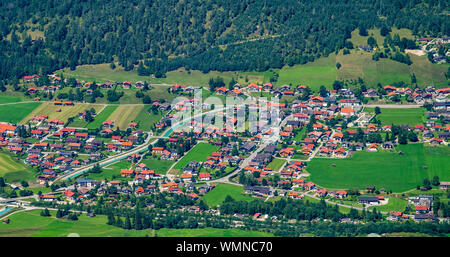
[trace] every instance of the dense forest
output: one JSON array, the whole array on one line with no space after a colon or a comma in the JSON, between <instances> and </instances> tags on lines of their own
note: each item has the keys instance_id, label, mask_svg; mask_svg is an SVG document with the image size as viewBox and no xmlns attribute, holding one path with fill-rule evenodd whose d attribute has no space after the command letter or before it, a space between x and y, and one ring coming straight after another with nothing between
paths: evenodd
<instances>
[{"instance_id":1,"label":"dense forest","mask_svg":"<svg viewBox=\"0 0 450 257\"><path fill-rule=\"evenodd\" d=\"M218 0L162 0L9 0L0 2L0 79L17 79L30 74L46 74L65 67L75 69L76 65L107 63L116 61L128 71L138 66L142 74L154 74L158 77L164 76L165 72L182 67L204 71L219 70L262 71L289 65L305 63L344 48L352 30L358 28L363 31L372 28L389 29L393 27L411 29L417 36L440 36L449 34L450 22L448 18L449 2L438 0L319 0L244 0L240 1Z\"/></svg>"}]
</instances>

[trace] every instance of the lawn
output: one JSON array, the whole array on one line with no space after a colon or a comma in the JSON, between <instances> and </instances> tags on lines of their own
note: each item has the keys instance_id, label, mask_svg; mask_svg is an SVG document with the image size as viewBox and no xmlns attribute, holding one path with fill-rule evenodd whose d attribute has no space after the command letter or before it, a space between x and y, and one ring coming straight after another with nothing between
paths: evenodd
<instances>
[{"instance_id":1,"label":"lawn","mask_svg":"<svg viewBox=\"0 0 450 257\"><path fill-rule=\"evenodd\" d=\"M173 168L176 169L181 169L185 168L188 163L193 160L202 162L206 161L207 156L211 155L211 153L216 151L219 150L219 147L208 143L200 143L195 146L180 160L178 162Z\"/></svg>"},{"instance_id":2,"label":"lawn","mask_svg":"<svg viewBox=\"0 0 450 257\"><path fill-rule=\"evenodd\" d=\"M132 106L124 105L120 105L108 118L108 120L110 120L114 122L114 128L118 127L123 130L127 128L130 122L135 121L135 119L141 110L144 109L144 105L136 105Z\"/></svg>"},{"instance_id":3,"label":"lawn","mask_svg":"<svg viewBox=\"0 0 450 257\"><path fill-rule=\"evenodd\" d=\"M368 208L371 210L375 208L379 211L387 212L394 211L398 211L403 212L408 204L408 201L404 199L392 197L388 197L389 199L387 204L386 205L376 206L372 206Z\"/></svg>"},{"instance_id":4,"label":"lawn","mask_svg":"<svg viewBox=\"0 0 450 257\"><path fill-rule=\"evenodd\" d=\"M2 105L0 107L0 121L5 122L16 124L19 122L31 112L36 109L42 104L37 102L35 103L22 103L18 104Z\"/></svg>"},{"instance_id":5,"label":"lawn","mask_svg":"<svg viewBox=\"0 0 450 257\"><path fill-rule=\"evenodd\" d=\"M105 167L102 167L102 172L100 173L89 173L86 178L90 178L94 180L101 180L103 179L112 180L116 179L119 180L123 179L120 174L120 173L122 169L128 169L131 167L132 163L126 160L122 160L122 161L116 163Z\"/></svg>"},{"instance_id":6,"label":"lawn","mask_svg":"<svg viewBox=\"0 0 450 257\"><path fill-rule=\"evenodd\" d=\"M5 153L0 153L0 177L4 177L7 182L12 183L19 182L23 180L28 181L34 178L34 173L31 169L24 164L18 161L16 161L9 155Z\"/></svg>"},{"instance_id":7,"label":"lawn","mask_svg":"<svg viewBox=\"0 0 450 257\"><path fill-rule=\"evenodd\" d=\"M227 195L229 195L234 199L238 201L251 201L255 199L248 195L244 194L244 188L240 186L233 185L227 184L217 184L215 188L200 198L201 199L205 201L208 206L216 206L221 204L225 199Z\"/></svg>"},{"instance_id":8,"label":"lawn","mask_svg":"<svg viewBox=\"0 0 450 257\"><path fill-rule=\"evenodd\" d=\"M295 135L293 139L295 141L303 141L303 137L306 132L306 127L302 127L301 129L295 132Z\"/></svg>"},{"instance_id":9,"label":"lawn","mask_svg":"<svg viewBox=\"0 0 450 257\"><path fill-rule=\"evenodd\" d=\"M280 86L286 84L291 84L295 86L302 84L309 86L313 90L318 90L321 85L324 85L330 88L332 84L336 79L336 55L330 53L330 56L321 58L313 62L302 65L295 65L291 67L286 66L281 69L276 71L279 73L279 78L275 85Z\"/></svg>"},{"instance_id":10,"label":"lawn","mask_svg":"<svg viewBox=\"0 0 450 257\"><path fill-rule=\"evenodd\" d=\"M393 125L391 124L397 125L408 124L406 125L414 126L418 124L423 124L425 120L425 109L422 108L394 109L381 108L381 113L376 116L376 120L381 120L382 125ZM374 112L374 108L366 108L365 111L368 112Z\"/></svg>"},{"instance_id":11,"label":"lawn","mask_svg":"<svg viewBox=\"0 0 450 257\"><path fill-rule=\"evenodd\" d=\"M93 122L87 124L86 127L86 128L91 129L95 129L100 127L104 121L106 121L111 114L116 110L118 106L106 106L101 112L96 115Z\"/></svg>"},{"instance_id":12,"label":"lawn","mask_svg":"<svg viewBox=\"0 0 450 257\"><path fill-rule=\"evenodd\" d=\"M159 122L164 115L166 113L159 112L156 115L151 112L150 114L148 111L150 105L145 105L140 111L137 115L134 120L138 123L139 127L139 129L141 129L145 131L150 131L153 127L153 125Z\"/></svg>"},{"instance_id":13,"label":"lawn","mask_svg":"<svg viewBox=\"0 0 450 257\"><path fill-rule=\"evenodd\" d=\"M372 153L363 151L357 152L351 158L345 159L333 159L315 158L308 163L307 170L311 175L310 180L321 186L330 189L346 189L354 187L363 189L367 186L374 186L395 192L403 192L422 184L423 179L427 178L431 179L434 175L438 175L441 181L446 181L450 179L450 165L448 161L449 151L448 147L437 150L429 149L421 144L399 145L396 150L404 153L402 156L397 153L385 152L380 152ZM336 164L335 168L331 164ZM429 167L424 170L424 166Z\"/></svg>"},{"instance_id":14,"label":"lawn","mask_svg":"<svg viewBox=\"0 0 450 257\"><path fill-rule=\"evenodd\" d=\"M245 236L249 237L258 236L273 236L272 234L263 232L234 229L217 229L213 228L193 229L169 229L165 228L154 231L152 229L140 230L126 230L114 226L106 225L107 217L103 215L98 215L92 218L88 217L84 214L80 215L78 221L71 221L63 219L59 219L55 218L55 211L50 211L52 216L48 217L44 217L40 216L40 209L26 212L20 212L9 216L10 224L0 224L0 237L65 237L73 232L83 237L133 237L152 236L156 234L159 237L207 237L216 236L220 237L225 236Z\"/></svg>"},{"instance_id":15,"label":"lawn","mask_svg":"<svg viewBox=\"0 0 450 257\"><path fill-rule=\"evenodd\" d=\"M74 77L85 81L108 82L129 81L133 83L139 81L146 81L153 84L171 84L178 83L193 86L204 86L208 85L209 79L221 76L227 85L232 77L240 83L263 82L265 78L265 73L253 72L223 72L211 71L206 73L196 70L188 71L183 68L173 71L167 72L165 78L152 78L149 76L139 76L136 70L130 71L126 71L121 67L116 64L117 68L113 70L109 68L109 64L99 64L95 65L87 65L77 66L77 69L73 71L67 68L56 72L58 74L62 74L66 77ZM245 81L247 77L248 82Z\"/></svg>"},{"instance_id":16,"label":"lawn","mask_svg":"<svg viewBox=\"0 0 450 257\"><path fill-rule=\"evenodd\" d=\"M0 104L10 103L21 102L23 98L16 96L0 95Z\"/></svg>"},{"instance_id":17,"label":"lawn","mask_svg":"<svg viewBox=\"0 0 450 257\"><path fill-rule=\"evenodd\" d=\"M154 158L150 158L148 159L143 159L141 162L147 165L146 167L150 170L154 170L156 174L166 174L166 173L171 166L173 165L174 161L164 160L163 159L159 160Z\"/></svg>"},{"instance_id":18,"label":"lawn","mask_svg":"<svg viewBox=\"0 0 450 257\"><path fill-rule=\"evenodd\" d=\"M278 171L283 165L286 161L287 160L274 158L267 166L267 168L271 169L275 171Z\"/></svg>"},{"instance_id":19,"label":"lawn","mask_svg":"<svg viewBox=\"0 0 450 257\"><path fill-rule=\"evenodd\" d=\"M100 105L86 104L77 103L73 106L58 106L51 103L47 102L42 104L29 113L20 123L25 124L34 116L48 116L48 120L52 120L54 119L62 121L67 123L68 118L73 117L78 117L79 113L84 112L93 108L94 108L97 113L99 111L104 107ZM57 112L58 108L62 111Z\"/></svg>"}]
</instances>

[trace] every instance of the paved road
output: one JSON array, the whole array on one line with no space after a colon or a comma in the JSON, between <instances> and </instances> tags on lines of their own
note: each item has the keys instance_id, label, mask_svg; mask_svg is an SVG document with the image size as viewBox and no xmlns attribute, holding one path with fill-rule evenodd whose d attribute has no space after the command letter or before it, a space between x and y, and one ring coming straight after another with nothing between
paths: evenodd
<instances>
[{"instance_id":1,"label":"paved road","mask_svg":"<svg viewBox=\"0 0 450 257\"><path fill-rule=\"evenodd\" d=\"M226 176L223 177L218 179L208 181L208 185L210 183L223 183L232 184L242 186L244 185L237 183L229 181L229 178L237 174L251 162L252 159L256 157L256 155L268 145L272 142L266 142L260 144L259 148L251 153L252 154L245 159L244 159L236 170Z\"/></svg>"},{"instance_id":2,"label":"paved road","mask_svg":"<svg viewBox=\"0 0 450 257\"><path fill-rule=\"evenodd\" d=\"M92 168L97 164L101 166L106 164L110 165L117 161L124 159L133 154L141 152L146 150L149 145L153 145L158 141L156 140L150 143L150 139L161 138L165 138L164 135L181 124L191 120L197 117L200 117L204 115L213 113L225 110L227 108L221 108L191 116L191 117L180 121L174 124L168 128L162 133L163 137L154 137L149 135L146 140L143 144L135 148L128 151L94 163L90 164L86 166L75 169L71 172L63 175L57 178L53 181L49 183L50 185L57 181L65 180L71 177L80 175Z\"/></svg>"},{"instance_id":3,"label":"paved road","mask_svg":"<svg viewBox=\"0 0 450 257\"><path fill-rule=\"evenodd\" d=\"M50 185L58 181L62 180L66 180L70 178L71 177L80 175L97 165L103 166L107 164L111 164L117 161L124 159L133 154L141 152L146 150L150 144L152 145L156 143L157 139L150 143L150 140L155 138L148 136L145 142L141 145L126 152L118 154L106 159L90 164L73 170L73 171L58 177L53 181L49 183Z\"/></svg>"},{"instance_id":4,"label":"paved road","mask_svg":"<svg viewBox=\"0 0 450 257\"><path fill-rule=\"evenodd\" d=\"M255 158L257 154L270 144L273 143L274 139L272 137L271 140L263 140L260 144L257 150L253 151L247 158L242 161L238 168L233 172L221 178L209 181L208 180L208 184L213 182L218 183L224 183L238 185L242 186L242 184L240 184L233 182L229 181L229 178L237 174L244 168L249 165L250 162ZM281 127L293 116L291 115L284 118L279 127Z\"/></svg>"}]
</instances>

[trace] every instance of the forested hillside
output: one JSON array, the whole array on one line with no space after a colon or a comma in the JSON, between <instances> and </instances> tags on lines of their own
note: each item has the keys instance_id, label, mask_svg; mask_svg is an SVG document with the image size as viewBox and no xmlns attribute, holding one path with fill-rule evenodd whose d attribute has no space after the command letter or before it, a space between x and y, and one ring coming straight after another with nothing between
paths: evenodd
<instances>
[{"instance_id":1,"label":"forested hillside","mask_svg":"<svg viewBox=\"0 0 450 257\"><path fill-rule=\"evenodd\" d=\"M141 61L140 72L146 74L155 74L158 78L166 72L181 67L203 71L218 70L264 71L270 68L280 68L284 65L302 64L349 46L346 40L357 27L361 31L373 28L410 28L416 36L437 36L450 35L449 2L437 0L285 0L126 0L8 0L0 2L0 79L16 79L28 74L47 73L66 67L74 68L78 65L89 64L109 63L115 60L127 70L134 69Z\"/></svg>"}]
</instances>

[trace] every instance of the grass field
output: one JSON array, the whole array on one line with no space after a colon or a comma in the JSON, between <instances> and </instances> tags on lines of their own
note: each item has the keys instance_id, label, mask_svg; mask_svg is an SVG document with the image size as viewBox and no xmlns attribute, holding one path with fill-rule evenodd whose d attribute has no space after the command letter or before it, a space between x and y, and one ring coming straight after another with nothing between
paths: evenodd
<instances>
[{"instance_id":1,"label":"grass field","mask_svg":"<svg viewBox=\"0 0 450 257\"><path fill-rule=\"evenodd\" d=\"M150 159L143 159L141 162L146 164L148 169L150 170L154 170L156 174L166 174L169 168L173 165L174 161L163 160L163 159L160 160L152 158L148 158Z\"/></svg>"},{"instance_id":2,"label":"grass field","mask_svg":"<svg viewBox=\"0 0 450 257\"><path fill-rule=\"evenodd\" d=\"M80 216L78 221L71 221L63 219L59 219L55 218L55 211L50 211L52 216L48 217L44 217L40 216L40 209L26 212L20 212L10 216L10 224L0 224L0 237L65 237L73 232L83 237L133 237L154 236L155 234L159 237L204 237L217 236L221 237L240 236L246 237L261 236L274 236L271 234L262 232L241 230L237 229L217 229L213 228L193 229L168 229L164 228L159 230L153 230L149 229L143 230L126 230L114 226L106 225L107 217L103 215L98 215L92 218L86 217L84 213Z\"/></svg>"},{"instance_id":3,"label":"grass field","mask_svg":"<svg viewBox=\"0 0 450 257\"><path fill-rule=\"evenodd\" d=\"M295 86L302 84L306 85L310 87L314 90L318 90L321 85L325 86L330 87L336 79L336 55L332 54L330 56L318 59L313 62L302 65L295 65L291 67L286 66L279 70L277 70L279 77L278 81L276 83L278 86L286 84L291 84Z\"/></svg>"},{"instance_id":4,"label":"grass field","mask_svg":"<svg viewBox=\"0 0 450 257\"><path fill-rule=\"evenodd\" d=\"M22 101L22 97L14 96L4 95L0 95L0 104L9 103L20 102Z\"/></svg>"},{"instance_id":5,"label":"grass field","mask_svg":"<svg viewBox=\"0 0 450 257\"><path fill-rule=\"evenodd\" d=\"M128 169L131 167L132 163L126 160L122 160L122 161L116 163L109 166L103 167L101 173L91 173L87 175L87 178L90 178L94 180L103 180L101 179L115 180L113 179L121 180L123 179L120 174L121 170L124 169Z\"/></svg>"},{"instance_id":6,"label":"grass field","mask_svg":"<svg viewBox=\"0 0 450 257\"><path fill-rule=\"evenodd\" d=\"M174 167L174 169L183 169L192 160L204 162L205 161L207 156L211 155L211 153L216 151L219 150L219 147L208 143L199 143L194 147L180 160L178 162Z\"/></svg>"},{"instance_id":7,"label":"grass field","mask_svg":"<svg viewBox=\"0 0 450 257\"><path fill-rule=\"evenodd\" d=\"M278 171L283 165L286 161L287 160L274 158L267 166L267 168L269 168L275 171Z\"/></svg>"},{"instance_id":8,"label":"grass field","mask_svg":"<svg viewBox=\"0 0 450 257\"><path fill-rule=\"evenodd\" d=\"M123 130L127 128L129 123L135 120L136 117L143 108L144 110L144 105L140 105L132 106L120 105L108 118L108 120L110 120L114 122L114 128L118 127Z\"/></svg>"},{"instance_id":9,"label":"grass field","mask_svg":"<svg viewBox=\"0 0 450 257\"><path fill-rule=\"evenodd\" d=\"M23 180L27 181L33 178L34 176L34 172L28 167L24 164L20 162L16 161L9 155L5 153L0 153L0 177L4 177L7 182L12 183L19 182Z\"/></svg>"},{"instance_id":10,"label":"grass field","mask_svg":"<svg viewBox=\"0 0 450 257\"><path fill-rule=\"evenodd\" d=\"M397 153L383 152L372 153L368 152L356 152L351 158L345 159L328 159L316 158L308 163L307 170L311 175L310 180L321 186L330 189L346 189L354 187L363 189L367 186L374 186L395 192L403 192L422 184L423 178L428 178L431 180L434 175L438 175L441 181L446 181L450 179L450 166L448 159L450 155L450 151L448 147L437 150L432 148L424 147L423 144L410 144L397 146L397 151L402 151L404 155L398 155ZM425 170L423 166L429 167ZM336 163L336 167L331 166Z\"/></svg>"},{"instance_id":11,"label":"grass field","mask_svg":"<svg viewBox=\"0 0 450 257\"><path fill-rule=\"evenodd\" d=\"M303 139L304 134L306 133L306 128L304 127L302 127L295 135L293 139L295 141L302 141Z\"/></svg>"},{"instance_id":12,"label":"grass field","mask_svg":"<svg viewBox=\"0 0 450 257\"><path fill-rule=\"evenodd\" d=\"M243 194L244 192L244 188L240 186L238 186L227 184L217 184L215 188L200 198L201 199L205 201L208 206L216 206L221 204L225 199L227 195L229 195L234 199L238 201L244 200L245 201L251 201L255 199L248 195Z\"/></svg>"},{"instance_id":13,"label":"grass field","mask_svg":"<svg viewBox=\"0 0 450 257\"><path fill-rule=\"evenodd\" d=\"M145 105L139 112L134 119L139 125L139 129L141 129L145 131L149 131L152 129L153 125L159 122L166 112L162 113L163 112L160 112L156 115L152 113L149 113L148 110L150 106L149 105Z\"/></svg>"},{"instance_id":14,"label":"grass field","mask_svg":"<svg viewBox=\"0 0 450 257\"><path fill-rule=\"evenodd\" d=\"M425 109L421 108L399 109L393 109L381 108L381 113L376 116L376 120L381 120L382 125L392 125L390 124L399 125L406 124L412 126L419 124L422 124L426 120L425 115ZM366 108L365 111L370 112L374 112L374 108Z\"/></svg>"},{"instance_id":15,"label":"grass field","mask_svg":"<svg viewBox=\"0 0 450 257\"><path fill-rule=\"evenodd\" d=\"M96 115L94 121L86 125L86 128L91 129L95 129L100 127L104 121L106 121L111 114L116 110L118 106L106 106L101 112Z\"/></svg>"},{"instance_id":16,"label":"grass field","mask_svg":"<svg viewBox=\"0 0 450 257\"><path fill-rule=\"evenodd\" d=\"M36 103L25 103L6 105L0 105L0 121L5 122L13 123L16 124L19 122L31 112L40 106L42 104L41 103Z\"/></svg>"},{"instance_id":17,"label":"grass field","mask_svg":"<svg viewBox=\"0 0 450 257\"><path fill-rule=\"evenodd\" d=\"M246 72L223 72L211 71L208 73L203 73L197 70L188 71L183 68L173 71L171 71L166 74L166 78L152 78L149 76L139 76L136 70L126 72L122 67L117 66L114 70L110 69L109 64L99 64L97 65L86 65L78 66L76 70L72 71L68 68L55 72L58 74L62 74L66 77L75 77L81 80L89 81L104 82L129 81L133 83L139 81L146 81L153 84L171 84L178 83L193 86L204 86L208 84L210 78L214 78L218 76L223 77L226 84L233 78L240 83L246 83L245 80L247 78L249 82L260 83L265 80L264 73Z\"/></svg>"},{"instance_id":18,"label":"grass field","mask_svg":"<svg viewBox=\"0 0 450 257\"><path fill-rule=\"evenodd\" d=\"M392 197L389 197L388 204L379 206L372 206L368 208L371 210L375 208L379 211L387 212L394 211L399 211L403 212L408 204L408 201L404 199Z\"/></svg>"},{"instance_id":19,"label":"grass field","mask_svg":"<svg viewBox=\"0 0 450 257\"><path fill-rule=\"evenodd\" d=\"M28 114L20 123L25 124L34 116L49 116L48 120L56 119L67 123L68 118L73 117L77 117L79 113L83 112L88 109L94 108L97 112L102 109L102 105L84 104L80 104L78 103L73 106L57 106L52 103L47 102L43 103ZM57 112L58 109L61 109L61 112Z\"/></svg>"}]
</instances>

